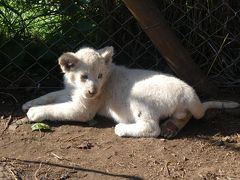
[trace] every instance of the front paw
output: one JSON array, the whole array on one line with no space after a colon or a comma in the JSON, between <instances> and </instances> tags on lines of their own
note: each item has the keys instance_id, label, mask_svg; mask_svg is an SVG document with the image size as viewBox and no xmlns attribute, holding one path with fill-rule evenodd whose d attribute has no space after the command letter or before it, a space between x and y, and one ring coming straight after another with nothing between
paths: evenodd
<instances>
[{"instance_id":1,"label":"front paw","mask_svg":"<svg viewBox=\"0 0 240 180\"><path fill-rule=\"evenodd\" d=\"M116 125L115 128L115 134L121 137L124 136L126 136L125 128L125 124L120 123Z\"/></svg>"},{"instance_id":2,"label":"front paw","mask_svg":"<svg viewBox=\"0 0 240 180\"><path fill-rule=\"evenodd\" d=\"M26 112L32 107L32 101L30 101L26 102L26 103L22 105L22 109L25 113Z\"/></svg>"},{"instance_id":3,"label":"front paw","mask_svg":"<svg viewBox=\"0 0 240 180\"><path fill-rule=\"evenodd\" d=\"M45 111L44 108L40 107L32 107L28 110L27 115L28 119L31 121L38 122L46 119Z\"/></svg>"}]
</instances>

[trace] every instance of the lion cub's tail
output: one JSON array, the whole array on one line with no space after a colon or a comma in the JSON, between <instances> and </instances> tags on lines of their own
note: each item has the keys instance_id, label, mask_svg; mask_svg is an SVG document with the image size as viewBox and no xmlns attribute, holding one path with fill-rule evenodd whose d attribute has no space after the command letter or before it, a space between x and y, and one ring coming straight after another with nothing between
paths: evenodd
<instances>
[{"instance_id":1,"label":"lion cub's tail","mask_svg":"<svg viewBox=\"0 0 240 180\"><path fill-rule=\"evenodd\" d=\"M225 101L209 101L201 103L200 100L196 99L190 103L189 109L193 116L197 119L201 119L204 115L206 110L208 109L215 108L219 109L228 108L236 108L240 106L240 104L236 102L229 101L223 102Z\"/></svg>"},{"instance_id":2,"label":"lion cub's tail","mask_svg":"<svg viewBox=\"0 0 240 180\"><path fill-rule=\"evenodd\" d=\"M214 108L218 109L231 108L236 108L240 106L240 104L236 102L230 101L206 101L208 102L204 102L202 103L205 110Z\"/></svg>"}]
</instances>

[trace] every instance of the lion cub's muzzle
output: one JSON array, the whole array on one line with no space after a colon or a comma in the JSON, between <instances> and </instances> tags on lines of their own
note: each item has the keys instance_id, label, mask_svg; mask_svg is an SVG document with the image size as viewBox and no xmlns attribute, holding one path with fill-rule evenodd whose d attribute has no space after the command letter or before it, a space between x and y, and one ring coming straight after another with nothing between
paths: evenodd
<instances>
[{"instance_id":1,"label":"lion cub's muzzle","mask_svg":"<svg viewBox=\"0 0 240 180\"><path fill-rule=\"evenodd\" d=\"M89 98L93 98L95 96L97 96L95 95L99 92L98 91L97 87L92 87L94 88L89 89L86 94L86 97Z\"/></svg>"}]
</instances>

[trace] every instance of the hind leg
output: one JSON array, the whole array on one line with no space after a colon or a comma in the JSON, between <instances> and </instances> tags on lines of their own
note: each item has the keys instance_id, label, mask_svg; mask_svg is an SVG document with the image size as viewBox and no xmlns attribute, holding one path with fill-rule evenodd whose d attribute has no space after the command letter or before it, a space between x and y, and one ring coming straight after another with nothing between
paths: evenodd
<instances>
[{"instance_id":1,"label":"hind leg","mask_svg":"<svg viewBox=\"0 0 240 180\"><path fill-rule=\"evenodd\" d=\"M160 130L159 123L157 122L151 121L153 122L139 122L131 124L128 124L120 123L115 126L115 132L118 136L123 137L121 136L136 137L158 137L160 134Z\"/></svg>"},{"instance_id":2,"label":"hind leg","mask_svg":"<svg viewBox=\"0 0 240 180\"><path fill-rule=\"evenodd\" d=\"M188 122L191 118L193 116L189 113L188 112L184 113L181 112L181 113L178 112L174 114L174 115L161 125L161 136L162 136L166 138L171 138L177 135L177 134Z\"/></svg>"},{"instance_id":3,"label":"hind leg","mask_svg":"<svg viewBox=\"0 0 240 180\"><path fill-rule=\"evenodd\" d=\"M121 119L117 122L121 122L115 126L115 132L118 136L143 137L157 137L160 135L159 116L157 113L155 113L154 109L138 102L133 102L131 105L132 120L128 121L122 120ZM130 116L124 116L124 118L125 118Z\"/></svg>"}]
</instances>

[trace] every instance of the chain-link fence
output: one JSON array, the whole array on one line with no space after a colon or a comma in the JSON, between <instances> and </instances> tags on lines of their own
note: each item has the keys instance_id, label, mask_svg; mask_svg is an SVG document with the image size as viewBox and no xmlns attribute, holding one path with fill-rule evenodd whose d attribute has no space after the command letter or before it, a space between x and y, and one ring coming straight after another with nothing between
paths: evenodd
<instances>
[{"instance_id":1,"label":"chain-link fence","mask_svg":"<svg viewBox=\"0 0 240 180\"><path fill-rule=\"evenodd\" d=\"M0 90L10 90L37 88L58 88L62 86L60 69L57 64L57 59L60 54L67 51L76 51L79 47L86 46L90 46L98 48L108 45L114 46L115 50L115 54L114 59L115 63L125 65L129 67L135 67L165 71L170 71L165 62L140 27L132 15L120 0L33 0L21 0L17 1L9 0L0 0ZM193 59L208 77L214 81L219 87L231 89L240 87L240 21L240 2L233 0L216 0L204 1L182 0L178 1L172 0L165 0L159 1L155 0L156 4L159 8L183 44L191 54Z\"/></svg>"},{"instance_id":2,"label":"chain-link fence","mask_svg":"<svg viewBox=\"0 0 240 180\"><path fill-rule=\"evenodd\" d=\"M240 87L240 30L239 32L240 24L240 1L226 0L217 1L219 0L203 1L198 0L196 1L190 1L186 0L176 1L173 0L169 1L164 1L164 4L157 0L160 9L161 9L172 28L177 34L179 38L190 53L193 59L207 76L217 84L220 88L236 89Z\"/></svg>"}]
</instances>

